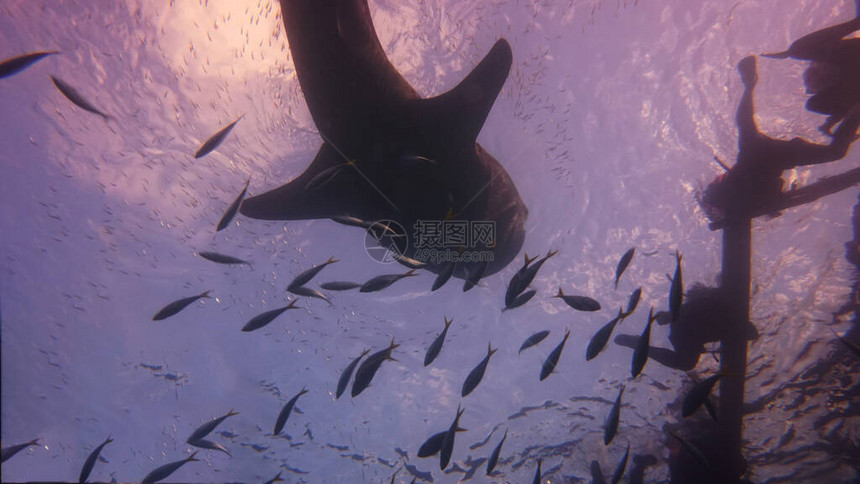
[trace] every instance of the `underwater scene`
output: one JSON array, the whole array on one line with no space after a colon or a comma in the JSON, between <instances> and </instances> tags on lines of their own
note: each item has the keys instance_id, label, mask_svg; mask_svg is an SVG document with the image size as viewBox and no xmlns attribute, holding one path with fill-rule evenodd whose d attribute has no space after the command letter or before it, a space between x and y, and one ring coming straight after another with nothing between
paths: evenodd
<instances>
[{"instance_id":1,"label":"underwater scene","mask_svg":"<svg viewBox=\"0 0 860 484\"><path fill-rule=\"evenodd\" d=\"M127 0L4 0L0 5L0 330L3 482L572 483L860 483L860 130L860 0Z\"/></svg>"}]
</instances>

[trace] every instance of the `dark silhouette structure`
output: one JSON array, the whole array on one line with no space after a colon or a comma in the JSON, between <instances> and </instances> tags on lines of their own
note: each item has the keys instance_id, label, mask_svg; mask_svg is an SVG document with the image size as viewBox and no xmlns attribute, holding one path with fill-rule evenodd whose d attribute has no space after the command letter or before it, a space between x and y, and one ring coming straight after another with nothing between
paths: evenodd
<instances>
[{"instance_id":1,"label":"dark silhouette structure","mask_svg":"<svg viewBox=\"0 0 860 484\"><path fill-rule=\"evenodd\" d=\"M370 223L380 220L394 220L404 227L409 243L404 246L406 257L416 258L414 226L418 220L491 222L495 233L488 239L464 244L467 250L493 252L485 276L503 269L518 253L525 238L524 223L528 213L510 177L498 161L475 141L508 75L513 56L506 40L498 40L483 60L452 91L423 100L389 62L375 32L366 0L281 0L281 11L298 79L315 123L325 142L308 168L292 182L263 194L245 200L240 212L247 217L271 220L292 220L351 216ZM456 264L455 276L465 278L479 265L477 261ZM438 273L446 266L435 262L425 268ZM457 248L433 247L456 256Z\"/></svg>"},{"instance_id":2,"label":"dark silhouette structure","mask_svg":"<svg viewBox=\"0 0 860 484\"><path fill-rule=\"evenodd\" d=\"M804 79L809 94L813 94L806 106L808 110L829 116L826 122L819 129L829 135L832 128L846 116L850 108L860 102L860 38L845 39L846 36L860 29L860 0L855 0L856 12L852 20L811 33L793 42L787 51L763 55L775 58L790 58L813 61L805 72Z\"/></svg>"}]
</instances>

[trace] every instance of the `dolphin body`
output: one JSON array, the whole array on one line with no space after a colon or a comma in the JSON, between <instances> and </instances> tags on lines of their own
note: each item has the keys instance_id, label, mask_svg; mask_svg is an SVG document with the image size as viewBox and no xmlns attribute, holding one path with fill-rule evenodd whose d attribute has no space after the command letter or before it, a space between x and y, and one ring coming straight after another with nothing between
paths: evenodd
<instances>
[{"instance_id":1,"label":"dolphin body","mask_svg":"<svg viewBox=\"0 0 860 484\"><path fill-rule=\"evenodd\" d=\"M394 220L405 228L408 244L398 246L407 257L416 257L416 222L420 220L441 221L493 222L494 238L465 246L466 251L492 251L492 260L486 268L486 275L502 270L520 251L525 237L524 225L528 212L512 180L501 164L475 141L509 73L512 61L511 48L505 39L499 39L481 62L453 89L436 97L421 98L388 60L377 37L366 0L281 0L281 11L298 78L314 122L325 141L308 168L292 182L244 201L240 212L247 217L269 220L295 220L351 216L365 221ZM346 166L321 188L308 190L308 183L321 172L342 164L354 159L355 166ZM476 261L458 263L455 275L464 279L480 264ZM437 273L445 268L444 262L430 260L427 269ZM459 247L436 246L437 252L455 253Z\"/></svg>"}]
</instances>

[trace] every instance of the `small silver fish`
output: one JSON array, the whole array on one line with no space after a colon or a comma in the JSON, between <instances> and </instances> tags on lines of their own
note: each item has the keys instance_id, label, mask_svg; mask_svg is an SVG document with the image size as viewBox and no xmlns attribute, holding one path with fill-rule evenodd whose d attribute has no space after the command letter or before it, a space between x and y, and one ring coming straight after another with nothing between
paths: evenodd
<instances>
[{"instance_id":1,"label":"small silver fish","mask_svg":"<svg viewBox=\"0 0 860 484\"><path fill-rule=\"evenodd\" d=\"M244 325L241 331L244 332L250 332L261 328L267 325L284 312L291 309L297 309L296 304L297 300L292 300L289 305L262 313L254 317Z\"/></svg>"},{"instance_id":2,"label":"small silver fish","mask_svg":"<svg viewBox=\"0 0 860 484\"><path fill-rule=\"evenodd\" d=\"M319 265L315 265L311 268L302 272L293 279L288 286L288 291L292 288L304 286L306 284L321 271L326 267L331 264L338 262L338 260L332 256L325 262Z\"/></svg>"},{"instance_id":3,"label":"small silver fish","mask_svg":"<svg viewBox=\"0 0 860 484\"><path fill-rule=\"evenodd\" d=\"M283 429L289 416L299 397L308 392L307 388L303 388L300 392L290 399L286 405L282 409L277 419L274 429L274 435L278 435Z\"/></svg>"},{"instance_id":4,"label":"small silver fish","mask_svg":"<svg viewBox=\"0 0 860 484\"><path fill-rule=\"evenodd\" d=\"M560 298L570 307L579 311L590 312L598 311L602 308L599 303L593 299L585 296L579 296L575 295L573 296L564 294L561 288L559 288L557 295L551 297L556 298Z\"/></svg>"},{"instance_id":5,"label":"small silver fish","mask_svg":"<svg viewBox=\"0 0 860 484\"><path fill-rule=\"evenodd\" d=\"M34 439L32 441L7 447L0 450L0 462L4 462L9 459L22 450L31 446L39 445L38 440L40 439Z\"/></svg>"},{"instance_id":6,"label":"small silver fish","mask_svg":"<svg viewBox=\"0 0 860 484\"><path fill-rule=\"evenodd\" d=\"M242 115L231 123L217 132L204 142L194 154L195 159L198 159L208 154L217 148L223 141L227 135L231 132L234 127L245 115Z\"/></svg>"},{"instance_id":7,"label":"small silver fish","mask_svg":"<svg viewBox=\"0 0 860 484\"><path fill-rule=\"evenodd\" d=\"M382 290L388 287L401 279L412 276L416 276L415 269L410 269L409 271L403 274L389 274L377 276L369 280L362 285L359 292L374 292Z\"/></svg>"},{"instance_id":8,"label":"small silver fish","mask_svg":"<svg viewBox=\"0 0 860 484\"><path fill-rule=\"evenodd\" d=\"M448 330L454 319L449 320L445 315L444 320L444 329L434 340L428 348L425 356L424 363L425 367L432 363L438 355L442 347Z\"/></svg>"},{"instance_id":9,"label":"small silver fish","mask_svg":"<svg viewBox=\"0 0 860 484\"><path fill-rule=\"evenodd\" d=\"M651 325L654 320L653 307L652 307L649 313L648 322L642 334L636 344L633 355L631 369L632 378L635 378L639 375L646 365L648 359L650 344L650 335Z\"/></svg>"},{"instance_id":10,"label":"small silver fish","mask_svg":"<svg viewBox=\"0 0 860 484\"><path fill-rule=\"evenodd\" d=\"M84 98L77 90L63 81L53 76L51 76L52 81L58 89L66 98L79 107L89 112L102 116L107 121L110 117L101 111Z\"/></svg>"},{"instance_id":11,"label":"small silver fish","mask_svg":"<svg viewBox=\"0 0 860 484\"><path fill-rule=\"evenodd\" d=\"M170 303L157 312L153 319L155 321L162 320L172 316L178 313L191 304L202 298L210 298L209 293L212 290L208 290L198 295L184 298Z\"/></svg>"},{"instance_id":12,"label":"small silver fish","mask_svg":"<svg viewBox=\"0 0 860 484\"><path fill-rule=\"evenodd\" d=\"M536 470L533 481L533 484L539 484L542 472L541 471L542 458L539 458L538 461Z\"/></svg>"},{"instance_id":13,"label":"small silver fish","mask_svg":"<svg viewBox=\"0 0 860 484\"><path fill-rule=\"evenodd\" d=\"M499 444L495 447L487 461L486 475L491 475L497 464L502 446L505 442L508 430L506 429L505 433Z\"/></svg>"},{"instance_id":14,"label":"small silver fish","mask_svg":"<svg viewBox=\"0 0 860 484\"><path fill-rule=\"evenodd\" d=\"M463 287L463 292L465 292L477 285L480 280L483 276L488 266L488 261L482 261L475 267L470 271L466 280Z\"/></svg>"},{"instance_id":15,"label":"small silver fish","mask_svg":"<svg viewBox=\"0 0 860 484\"><path fill-rule=\"evenodd\" d=\"M242 331L246 333L259 329L275 320L279 316L289 309L299 309L296 305L297 298L296 300L290 301L290 304L281 308L275 309L261 313L255 316L242 327Z\"/></svg>"},{"instance_id":16,"label":"small silver fish","mask_svg":"<svg viewBox=\"0 0 860 484\"><path fill-rule=\"evenodd\" d=\"M624 319L625 315L619 307L618 315L602 327L591 339L587 348L586 356L586 360L589 361L597 356L605 347L616 325Z\"/></svg>"},{"instance_id":17,"label":"small silver fish","mask_svg":"<svg viewBox=\"0 0 860 484\"><path fill-rule=\"evenodd\" d=\"M632 292L628 300L627 308L623 315L625 318L633 313L638 305L641 295L641 286Z\"/></svg>"},{"instance_id":18,"label":"small silver fish","mask_svg":"<svg viewBox=\"0 0 860 484\"><path fill-rule=\"evenodd\" d=\"M611 484L618 484L623 476L626 469L627 462L629 457L630 445L628 441L627 447L625 453L616 468L614 472L611 480Z\"/></svg>"},{"instance_id":19,"label":"small silver fish","mask_svg":"<svg viewBox=\"0 0 860 484\"><path fill-rule=\"evenodd\" d=\"M226 419L230 417L239 414L232 409L227 414L213 419L203 424L193 431L186 441L188 443L199 440L205 437Z\"/></svg>"},{"instance_id":20,"label":"small silver fish","mask_svg":"<svg viewBox=\"0 0 860 484\"><path fill-rule=\"evenodd\" d=\"M542 367L540 375L540 381L542 381L548 377L552 373L560 358L562 351L569 336L570 331L569 328L566 332L562 342L557 345L547 357Z\"/></svg>"},{"instance_id":21,"label":"small silver fish","mask_svg":"<svg viewBox=\"0 0 860 484\"><path fill-rule=\"evenodd\" d=\"M526 339L521 346L519 350L518 354L524 350L536 345L541 342L550 334L550 330L545 330L533 334Z\"/></svg>"},{"instance_id":22,"label":"small silver fish","mask_svg":"<svg viewBox=\"0 0 860 484\"><path fill-rule=\"evenodd\" d=\"M318 298L326 301L329 305L333 305L325 295L319 291L315 289L304 286L300 286L298 287L294 287L286 289L295 295Z\"/></svg>"},{"instance_id":23,"label":"small silver fish","mask_svg":"<svg viewBox=\"0 0 860 484\"><path fill-rule=\"evenodd\" d=\"M33 52L10 58L0 62L0 78L8 77L22 71L36 62L47 56L60 53L57 51L42 51L40 52Z\"/></svg>"},{"instance_id":24,"label":"small silver fish","mask_svg":"<svg viewBox=\"0 0 860 484\"><path fill-rule=\"evenodd\" d=\"M368 349L362 352L358 357L352 360L349 364L343 371L339 379L336 391L336 399L340 399L339 398L345 390L348 385L351 376L355 368L359 362L364 356L368 354L370 350Z\"/></svg>"},{"instance_id":25,"label":"small silver fish","mask_svg":"<svg viewBox=\"0 0 860 484\"><path fill-rule=\"evenodd\" d=\"M228 226L237 213L246 194L250 181L250 176L246 182L242 190L236 199L230 205L220 220L216 228L216 232L222 230Z\"/></svg>"},{"instance_id":26,"label":"small silver fish","mask_svg":"<svg viewBox=\"0 0 860 484\"><path fill-rule=\"evenodd\" d=\"M350 290L362 286L362 284L353 282L343 281L335 281L333 282L328 282L320 284L320 287L327 290L340 291Z\"/></svg>"},{"instance_id":27,"label":"small silver fish","mask_svg":"<svg viewBox=\"0 0 860 484\"><path fill-rule=\"evenodd\" d=\"M244 264L249 266L252 266L250 262L234 257L214 252L206 251L202 251L197 254L203 258L216 263L229 265L240 264Z\"/></svg>"},{"instance_id":28,"label":"small silver fish","mask_svg":"<svg viewBox=\"0 0 860 484\"><path fill-rule=\"evenodd\" d=\"M513 300L511 304L505 307L502 311L504 311L522 306L535 296L536 292L535 290L528 290L519 295Z\"/></svg>"},{"instance_id":29,"label":"small silver fish","mask_svg":"<svg viewBox=\"0 0 860 484\"><path fill-rule=\"evenodd\" d=\"M397 361L391 355L392 351L400 345L395 343L393 337L390 345L385 349L378 351L367 358L359 367L356 374L351 392L352 397L355 397L370 385L371 381L382 364L386 360Z\"/></svg>"},{"instance_id":30,"label":"small silver fish","mask_svg":"<svg viewBox=\"0 0 860 484\"><path fill-rule=\"evenodd\" d=\"M462 387L461 396L465 397L475 389L482 380L490 358L498 349L492 349L490 344L488 342L488 352L484 359L469 373Z\"/></svg>"},{"instance_id":31,"label":"small silver fish","mask_svg":"<svg viewBox=\"0 0 860 484\"><path fill-rule=\"evenodd\" d=\"M623 255L619 261L616 268L615 277L615 289L617 290L619 280L621 276L631 261L635 253L635 246L626 251Z\"/></svg>"},{"instance_id":32,"label":"small silver fish","mask_svg":"<svg viewBox=\"0 0 860 484\"><path fill-rule=\"evenodd\" d=\"M450 279L454 272L456 263L454 261L446 263L445 268L437 276L432 286L431 291L434 291L440 288Z\"/></svg>"},{"instance_id":33,"label":"small silver fish","mask_svg":"<svg viewBox=\"0 0 860 484\"><path fill-rule=\"evenodd\" d=\"M193 454L185 459L173 462L160 466L145 476L141 482L144 484L157 482L166 478L185 464L194 461L198 461L200 460L195 458L197 452L196 450Z\"/></svg>"},{"instance_id":34,"label":"small silver fish","mask_svg":"<svg viewBox=\"0 0 860 484\"><path fill-rule=\"evenodd\" d=\"M105 446L114 440L109 436L106 440L92 451L87 458L82 468L79 478L79 483L82 484L86 482L96 462L99 457L100 453Z\"/></svg>"},{"instance_id":35,"label":"small silver fish","mask_svg":"<svg viewBox=\"0 0 860 484\"><path fill-rule=\"evenodd\" d=\"M457 413L455 418L448 430L444 436L440 450L440 469L444 470L450 461L453 451L455 436L456 432L466 430L460 428L459 423L461 417L465 410L458 405Z\"/></svg>"},{"instance_id":36,"label":"small silver fish","mask_svg":"<svg viewBox=\"0 0 860 484\"><path fill-rule=\"evenodd\" d=\"M217 450L223 452L229 456L231 456L230 452L224 447L220 444L216 442L204 439L200 439L188 442L191 445L200 448L211 450Z\"/></svg>"},{"instance_id":37,"label":"small silver fish","mask_svg":"<svg viewBox=\"0 0 860 484\"><path fill-rule=\"evenodd\" d=\"M617 398L610 411L606 420L604 428L604 444L609 445L614 438L617 432L620 417L621 401L625 387L622 385Z\"/></svg>"}]
</instances>

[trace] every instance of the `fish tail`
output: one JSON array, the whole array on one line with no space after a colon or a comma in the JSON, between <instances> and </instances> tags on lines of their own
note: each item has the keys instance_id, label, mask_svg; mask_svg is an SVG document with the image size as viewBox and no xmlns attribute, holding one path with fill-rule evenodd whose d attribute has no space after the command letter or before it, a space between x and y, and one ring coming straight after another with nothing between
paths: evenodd
<instances>
[{"instance_id":1,"label":"fish tail","mask_svg":"<svg viewBox=\"0 0 860 484\"><path fill-rule=\"evenodd\" d=\"M410 269L405 275L404 273L404 277L412 276L418 274L415 274L416 269Z\"/></svg>"},{"instance_id":2,"label":"fish tail","mask_svg":"<svg viewBox=\"0 0 860 484\"><path fill-rule=\"evenodd\" d=\"M331 256L327 261L326 263L329 264L334 263L340 261L333 256Z\"/></svg>"},{"instance_id":3,"label":"fish tail","mask_svg":"<svg viewBox=\"0 0 860 484\"><path fill-rule=\"evenodd\" d=\"M549 250L547 254L546 259L548 259L552 257L557 254L558 254L559 250Z\"/></svg>"},{"instance_id":4,"label":"fish tail","mask_svg":"<svg viewBox=\"0 0 860 484\"><path fill-rule=\"evenodd\" d=\"M491 343L488 342L488 356L490 356L494 354L500 348L492 349L491 347Z\"/></svg>"},{"instance_id":5,"label":"fish tail","mask_svg":"<svg viewBox=\"0 0 860 484\"><path fill-rule=\"evenodd\" d=\"M234 416L239 414L239 412L233 411L235 410L231 408L229 412L227 413L226 417Z\"/></svg>"},{"instance_id":6,"label":"fish tail","mask_svg":"<svg viewBox=\"0 0 860 484\"><path fill-rule=\"evenodd\" d=\"M198 461L200 460L194 457L197 455L198 451L195 451L192 455L185 459L189 462L194 461Z\"/></svg>"},{"instance_id":7,"label":"fish tail","mask_svg":"<svg viewBox=\"0 0 860 484\"><path fill-rule=\"evenodd\" d=\"M524 253L525 261L525 265L528 266L538 258L538 256L536 256L531 258L530 259L526 251L525 255Z\"/></svg>"},{"instance_id":8,"label":"fish tail","mask_svg":"<svg viewBox=\"0 0 860 484\"><path fill-rule=\"evenodd\" d=\"M207 290L199 295L198 297L201 298L210 298L212 297L208 295L211 291L212 290Z\"/></svg>"},{"instance_id":9,"label":"fish tail","mask_svg":"<svg viewBox=\"0 0 860 484\"><path fill-rule=\"evenodd\" d=\"M294 305L297 303L298 299L293 299L287 307L287 309L291 309L298 308Z\"/></svg>"},{"instance_id":10,"label":"fish tail","mask_svg":"<svg viewBox=\"0 0 860 484\"><path fill-rule=\"evenodd\" d=\"M304 385L302 389L299 393L299 395L302 395L308 393L308 391Z\"/></svg>"},{"instance_id":11,"label":"fish tail","mask_svg":"<svg viewBox=\"0 0 860 484\"><path fill-rule=\"evenodd\" d=\"M552 297L556 297L560 298L564 296L564 294L561 287L559 287L558 293L554 296Z\"/></svg>"},{"instance_id":12,"label":"fish tail","mask_svg":"<svg viewBox=\"0 0 860 484\"><path fill-rule=\"evenodd\" d=\"M444 315L445 327L446 329L452 324L453 320L453 318L449 320L446 315L445 317Z\"/></svg>"},{"instance_id":13,"label":"fish tail","mask_svg":"<svg viewBox=\"0 0 860 484\"><path fill-rule=\"evenodd\" d=\"M776 59L784 59L789 57L791 52L787 51L782 51L784 52L768 53L764 53L760 56Z\"/></svg>"},{"instance_id":14,"label":"fish tail","mask_svg":"<svg viewBox=\"0 0 860 484\"><path fill-rule=\"evenodd\" d=\"M39 445L38 441L39 441L38 437L37 439L34 439L29 442L28 441L28 446L31 445Z\"/></svg>"}]
</instances>

